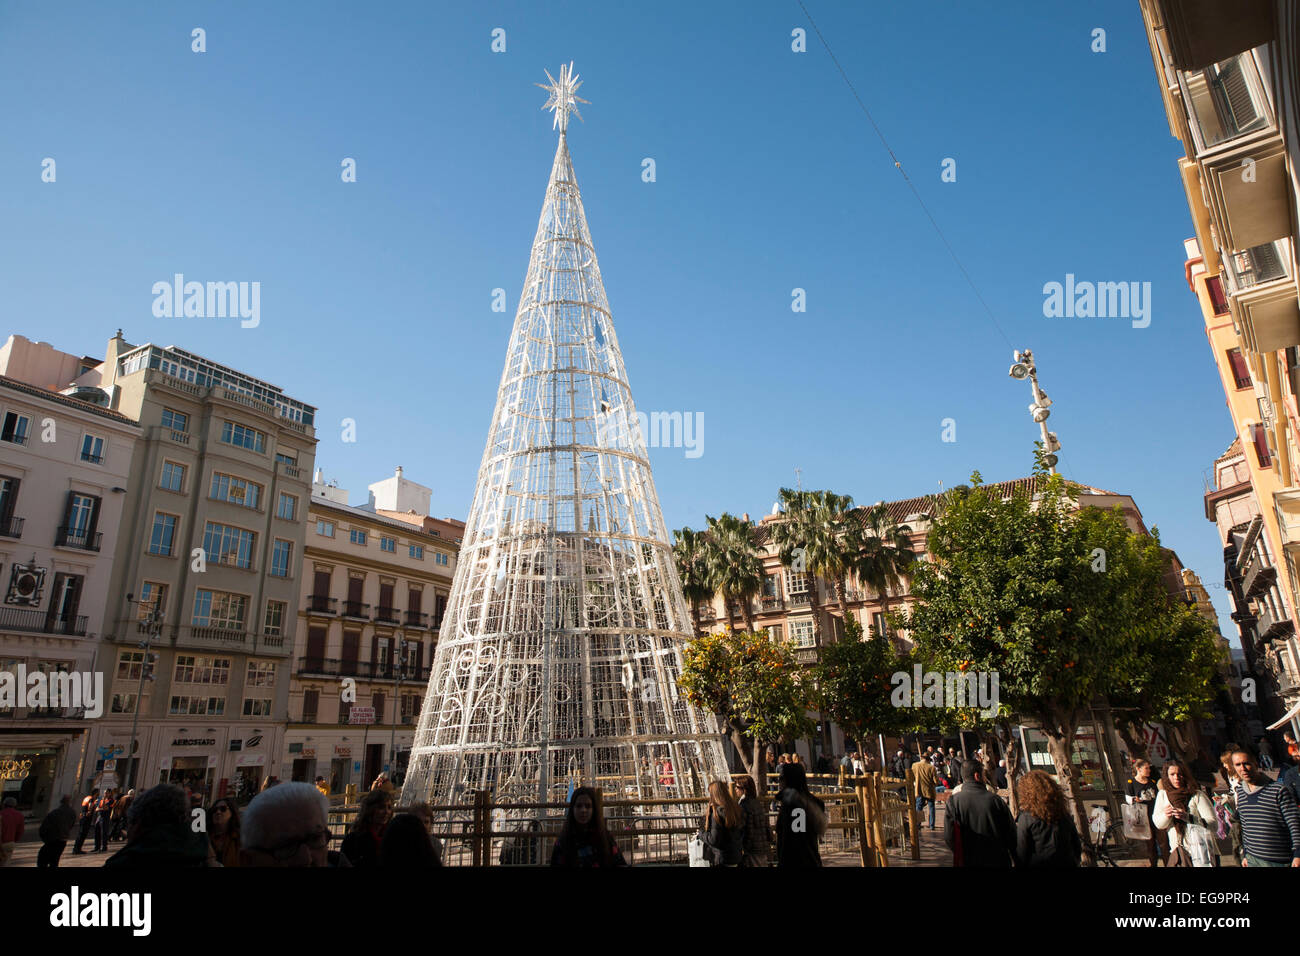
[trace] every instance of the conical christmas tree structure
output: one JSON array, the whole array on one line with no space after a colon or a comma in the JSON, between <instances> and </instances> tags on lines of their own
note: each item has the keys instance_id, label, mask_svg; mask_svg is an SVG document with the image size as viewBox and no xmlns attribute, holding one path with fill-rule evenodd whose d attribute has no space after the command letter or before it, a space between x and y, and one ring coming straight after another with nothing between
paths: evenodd
<instances>
[{"instance_id":1,"label":"conical christmas tree structure","mask_svg":"<svg viewBox=\"0 0 1300 956\"><path fill-rule=\"evenodd\" d=\"M464 803L470 790L492 789L498 802L562 801L571 785L589 784L646 798L697 793L727 771L715 720L689 706L677 687L682 645L692 634L687 613L567 145L567 121L579 82L568 67L548 87L560 136L437 649L401 799L442 805Z\"/></svg>"}]
</instances>

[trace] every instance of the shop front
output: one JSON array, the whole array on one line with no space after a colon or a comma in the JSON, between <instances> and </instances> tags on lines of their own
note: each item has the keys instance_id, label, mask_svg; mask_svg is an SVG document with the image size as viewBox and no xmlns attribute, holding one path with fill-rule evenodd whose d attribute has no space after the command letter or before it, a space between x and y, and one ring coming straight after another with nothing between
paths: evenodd
<instances>
[{"instance_id":1,"label":"shop front","mask_svg":"<svg viewBox=\"0 0 1300 956\"><path fill-rule=\"evenodd\" d=\"M62 755L63 747L0 747L0 802L11 797L17 801L17 809L29 818L41 819L50 808Z\"/></svg>"},{"instance_id":2,"label":"shop front","mask_svg":"<svg viewBox=\"0 0 1300 956\"><path fill-rule=\"evenodd\" d=\"M216 738L176 738L171 741L171 751L159 760L157 783L169 783L179 786L200 797L205 805L211 802L214 792L214 785L217 767L217 757L213 751L217 743Z\"/></svg>"}]
</instances>

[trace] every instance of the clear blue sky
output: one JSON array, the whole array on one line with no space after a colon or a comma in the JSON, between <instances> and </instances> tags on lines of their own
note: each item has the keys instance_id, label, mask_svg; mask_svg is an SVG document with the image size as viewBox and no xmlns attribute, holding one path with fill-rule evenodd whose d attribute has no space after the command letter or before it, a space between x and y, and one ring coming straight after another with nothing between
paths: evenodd
<instances>
[{"instance_id":1,"label":"clear blue sky","mask_svg":"<svg viewBox=\"0 0 1300 956\"><path fill-rule=\"evenodd\" d=\"M704 413L704 456L688 461L680 448L651 451L667 524L702 526L706 512L766 513L782 485L831 488L865 503L938 491L979 469L989 481L1027 475L1037 430L1027 414L1029 388L1006 377L1011 353L945 251L794 0L764 3L165 4L0 3L0 299L6 330L97 356L118 326L130 341L175 344L269 380L318 407L318 462L357 498L396 467L433 488L436 514L463 517L468 507L556 140L536 82L572 58L591 102L569 137L637 407ZM808 8L1014 345L1036 351L1068 477L1134 496L1146 519L1207 583L1230 638L1219 539L1202 512L1203 475L1233 435L1196 302L1185 283L1182 240L1193 232L1136 0L1074 5L1023 2L853 3L806 0ZM181 271L190 279L260 281L261 326L242 330L233 319L155 319L151 286ZM1043 285L1069 273L1088 280L1152 283L1151 327L1120 319L1043 317ZM357 159L358 183L340 182L342 158ZM957 159L957 183L939 181L943 158ZM793 28L808 29L807 53L791 52ZM357 420L357 443L341 442L341 419ZM206 29L207 53L191 53L192 28ZM791 313L792 288L806 289L807 313ZM57 183L40 182L43 158L57 160ZM508 312L491 312L493 288L507 290ZM657 183L641 181L642 158L656 159ZM493 28L506 29L506 53L490 52ZM1091 52L1093 28L1106 29L1107 52ZM955 418L957 442L941 442L942 419Z\"/></svg>"}]
</instances>

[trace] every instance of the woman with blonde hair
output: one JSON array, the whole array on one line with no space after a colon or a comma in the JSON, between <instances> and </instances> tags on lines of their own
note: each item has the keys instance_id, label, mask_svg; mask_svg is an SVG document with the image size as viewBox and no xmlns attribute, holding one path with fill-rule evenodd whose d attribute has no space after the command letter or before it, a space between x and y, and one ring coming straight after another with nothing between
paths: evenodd
<instances>
[{"instance_id":1,"label":"woman with blonde hair","mask_svg":"<svg viewBox=\"0 0 1300 956\"><path fill-rule=\"evenodd\" d=\"M1067 810L1063 793L1051 776L1042 770L1033 770L1016 782L1016 790L1020 810L1016 823L1016 859L1019 866L1033 868L1066 868L1078 866L1081 852L1081 842L1076 828Z\"/></svg>"},{"instance_id":2,"label":"woman with blonde hair","mask_svg":"<svg viewBox=\"0 0 1300 956\"><path fill-rule=\"evenodd\" d=\"M736 867L740 865L744 854L745 816L740 807L732 796L729 787L723 781L713 781L709 786L709 803L704 824L704 843L713 866Z\"/></svg>"}]
</instances>

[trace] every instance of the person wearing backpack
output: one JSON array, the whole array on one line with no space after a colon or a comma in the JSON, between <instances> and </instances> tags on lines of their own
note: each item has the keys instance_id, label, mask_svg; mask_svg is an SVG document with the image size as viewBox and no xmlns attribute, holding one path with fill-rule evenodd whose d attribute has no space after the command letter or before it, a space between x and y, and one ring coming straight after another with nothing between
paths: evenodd
<instances>
[{"instance_id":1,"label":"person wearing backpack","mask_svg":"<svg viewBox=\"0 0 1300 956\"><path fill-rule=\"evenodd\" d=\"M1212 802L1195 782L1189 769L1178 759L1170 759L1165 765L1162 772L1164 787L1157 792L1152 814L1152 823L1159 829L1168 831L1170 854L1166 865L1173 867L1202 867L1217 866L1219 862L1219 850L1213 835L1218 823Z\"/></svg>"},{"instance_id":2,"label":"person wearing backpack","mask_svg":"<svg viewBox=\"0 0 1300 956\"><path fill-rule=\"evenodd\" d=\"M827 826L825 804L808 790L805 771L801 765L791 763L783 766L778 783L777 862L778 867L822 867L818 843Z\"/></svg>"}]
</instances>

